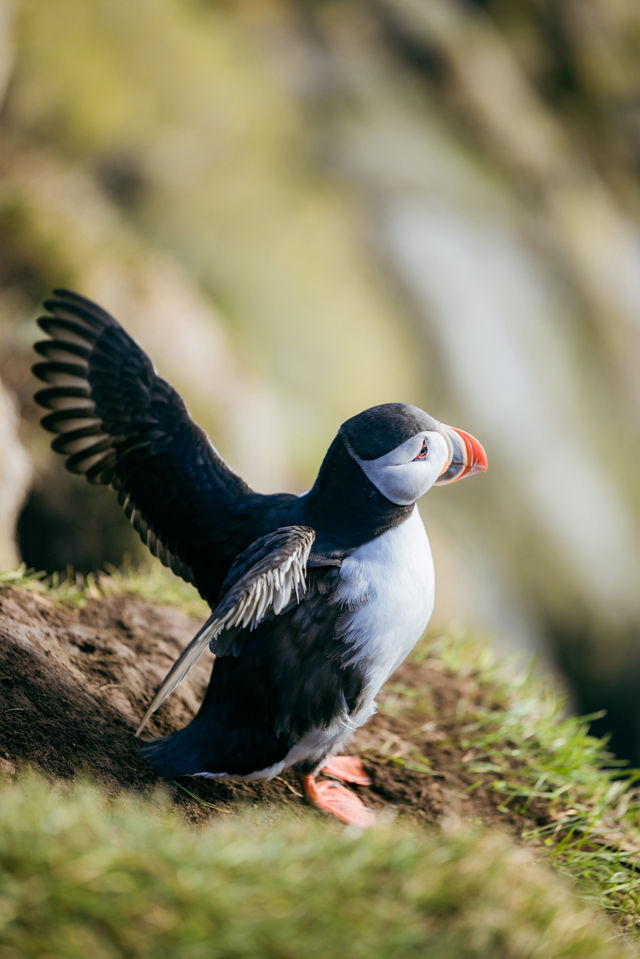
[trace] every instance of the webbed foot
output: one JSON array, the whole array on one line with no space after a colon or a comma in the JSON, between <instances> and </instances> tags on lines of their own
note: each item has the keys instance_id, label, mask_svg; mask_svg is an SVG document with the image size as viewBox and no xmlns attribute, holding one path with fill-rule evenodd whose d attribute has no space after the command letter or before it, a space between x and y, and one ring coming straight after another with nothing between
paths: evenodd
<instances>
[{"instance_id":1,"label":"webbed foot","mask_svg":"<svg viewBox=\"0 0 640 959\"><path fill-rule=\"evenodd\" d=\"M323 773L334 778L342 781L365 786L371 785L371 779L367 773L360 758L358 757L341 755L331 757L327 762L322 769Z\"/></svg>"},{"instance_id":2,"label":"webbed foot","mask_svg":"<svg viewBox=\"0 0 640 959\"><path fill-rule=\"evenodd\" d=\"M317 783L313 775L306 775L301 778L305 794L308 801L317 808L325 812L332 814L346 823L362 827L367 827L375 824L375 814L367 808L357 795L334 780L324 780Z\"/></svg>"}]
</instances>

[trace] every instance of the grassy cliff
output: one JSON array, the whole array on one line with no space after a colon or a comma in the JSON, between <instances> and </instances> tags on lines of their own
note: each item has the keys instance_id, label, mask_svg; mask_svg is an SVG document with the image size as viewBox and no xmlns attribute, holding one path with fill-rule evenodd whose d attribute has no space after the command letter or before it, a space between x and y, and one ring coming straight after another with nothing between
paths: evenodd
<instances>
[{"instance_id":1,"label":"grassy cliff","mask_svg":"<svg viewBox=\"0 0 640 959\"><path fill-rule=\"evenodd\" d=\"M287 774L269 783L222 784L185 780L159 788L138 753L132 729L156 682L199 620L162 601L189 603L188 613L197 613L191 596L164 591L164 576L129 573L83 581L71 578L52 587L16 575L0 592L2 722L0 748L6 780L0 791L0 946L7 957L143 956L434 956L443 959L513 957L602 957L631 955L638 932L640 807L631 777L621 778L601 742L588 735L585 722L563 715L559 700L530 676L515 678L496 668L480 641L454 633L424 642L386 687L377 716L359 733L353 748L361 752L374 782L362 795L378 814L379 825L363 834L306 808L295 777ZM206 669L189 689L171 698L156 723L159 732L183 723L201 695Z\"/></svg>"}]
</instances>

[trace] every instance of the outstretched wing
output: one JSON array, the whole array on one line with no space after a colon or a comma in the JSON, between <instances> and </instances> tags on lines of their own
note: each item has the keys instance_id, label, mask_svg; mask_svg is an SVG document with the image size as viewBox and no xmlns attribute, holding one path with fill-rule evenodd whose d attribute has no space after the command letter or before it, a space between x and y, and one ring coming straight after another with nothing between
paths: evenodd
<instances>
[{"instance_id":1,"label":"outstretched wing","mask_svg":"<svg viewBox=\"0 0 640 959\"><path fill-rule=\"evenodd\" d=\"M293 592L298 600L305 587L305 574L310 551L315 538L315 530L304 526L290 526L281 528L256 540L241 554L233 565L223 586L221 599L211 615L172 667L159 688L136 732L138 736L157 709L186 676L208 644L218 657L230 652L234 636L228 632L235 629L251 630L261 622L269 609L277 616L292 600Z\"/></svg>"},{"instance_id":2,"label":"outstretched wing","mask_svg":"<svg viewBox=\"0 0 640 959\"><path fill-rule=\"evenodd\" d=\"M220 582L209 583L206 568L215 545L251 490L222 460L204 432L192 421L179 394L157 374L147 355L109 314L91 301L66 290L57 290L45 304L48 314L37 321L49 338L35 344L35 349L44 359L33 367L33 373L48 385L34 397L48 412L41 424L56 435L51 447L64 456L69 471L85 475L89 482L113 486L129 519L151 552L175 572L196 585L204 595L214 599Z\"/></svg>"}]
</instances>

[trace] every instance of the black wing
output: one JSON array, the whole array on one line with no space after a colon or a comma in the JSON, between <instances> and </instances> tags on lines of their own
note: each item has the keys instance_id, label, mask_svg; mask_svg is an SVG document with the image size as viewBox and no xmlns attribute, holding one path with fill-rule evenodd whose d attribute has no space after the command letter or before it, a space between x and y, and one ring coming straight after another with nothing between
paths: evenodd
<instances>
[{"instance_id":1,"label":"black wing","mask_svg":"<svg viewBox=\"0 0 640 959\"><path fill-rule=\"evenodd\" d=\"M207 570L216 546L236 526L252 490L225 465L203 430L192 421L179 394L157 374L147 355L108 313L89 300L66 290L55 290L54 297L43 304L49 313L37 321L49 338L35 344L35 350L45 359L34 366L33 373L48 385L34 396L37 402L50 412L41 421L46 429L57 434L51 446L65 457L68 470L85 475L90 482L113 486L130 521L152 553L175 572L196 585L205 597L214 599L220 584Z\"/></svg>"},{"instance_id":2,"label":"black wing","mask_svg":"<svg viewBox=\"0 0 640 959\"><path fill-rule=\"evenodd\" d=\"M218 657L231 652L236 629L242 635L256 627L263 619L269 609L277 616L292 602L298 602L305 588L305 574L310 551L315 538L315 531L309 527L290 526L281 528L256 540L235 561L223 586L220 601L209 618L180 656L164 679L137 730L136 735L140 733L152 715L187 675L208 644Z\"/></svg>"},{"instance_id":3,"label":"black wing","mask_svg":"<svg viewBox=\"0 0 640 959\"><path fill-rule=\"evenodd\" d=\"M318 565L313 549L308 560L306 583L297 600L292 594L280 614L270 605L256 624L252 618L258 602L257 578L251 572L267 561L268 551L258 558L261 547L258 540L242 555L247 563L254 552L255 564L241 571L242 556L236 568L237 578L225 592L217 609L195 642L212 638L216 656L209 685L199 711L186 727L144 745L142 752L159 775L169 778L198 774L245 776L266 770L283 760L299 740L313 729L319 751L323 748L323 733L336 719L343 722L347 731L349 714L358 707L365 681L362 663L353 663L353 649L343 627L351 613L333 599L341 577L338 557L332 557L331 565ZM216 621L222 615L231 617L245 599L249 625L230 626L219 633ZM274 537L300 537L304 540L304 530L297 526L278 530ZM328 732L327 747L333 741Z\"/></svg>"}]
</instances>

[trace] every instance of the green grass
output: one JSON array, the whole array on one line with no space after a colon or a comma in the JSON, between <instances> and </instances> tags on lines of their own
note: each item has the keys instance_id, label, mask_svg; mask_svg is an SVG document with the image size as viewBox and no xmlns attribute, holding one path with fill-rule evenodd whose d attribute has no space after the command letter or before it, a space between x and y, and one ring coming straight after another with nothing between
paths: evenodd
<instances>
[{"instance_id":1,"label":"green grass","mask_svg":"<svg viewBox=\"0 0 640 959\"><path fill-rule=\"evenodd\" d=\"M434 712L428 692L392 682L390 702L416 720L416 750L398 763L430 777L458 762L470 790L489 789L497 810L535 852L515 848L510 840L478 825L433 832L387 822L363 836L311 816L297 822L243 816L216 820L206 832L196 832L156 799L154 805L139 797L109 802L90 784L66 792L28 776L0 789L0 954L10 956L78 956L90 949L96 956L145 955L209 956L388 955L434 955L434 959L622 955L623 945L606 946L606 925L591 925L585 902L606 912L635 939L640 911L640 808L635 771L623 771L607 752L606 743L589 735L587 719L567 716L554 689L529 673L514 674L495 664L486 645L469 636L451 633L417 648L415 659L429 657L449 671L466 690L453 714L434 716L444 739L423 756L418 747L424 719ZM207 610L191 589L158 567L151 573L131 569L95 577L69 575L48 581L22 570L0 575L0 585L21 585L75 606L122 589L158 602L173 602L202 616ZM250 930L238 932L236 910Z\"/></svg>"},{"instance_id":2,"label":"green grass","mask_svg":"<svg viewBox=\"0 0 640 959\"><path fill-rule=\"evenodd\" d=\"M607 741L588 734L589 717L577 717L565 714L565 704L552 685L529 672L514 673L495 663L488 647L469 636L448 635L429 645L429 653L461 678L471 681L473 693L454 716L437 720L449 735L440 745L455 744L465 754L464 769L476 781L469 787L487 786L494 792L497 809L508 816L514 813L522 819L522 837L531 844L544 846L552 864L575 882L583 895L635 930L640 916L640 797L638 791L639 771L626 768L607 751ZM416 770L421 762L437 768L437 760L417 755L409 761Z\"/></svg>"},{"instance_id":3,"label":"green grass","mask_svg":"<svg viewBox=\"0 0 640 959\"><path fill-rule=\"evenodd\" d=\"M29 774L2 787L0 846L0 953L7 959L153 956L157 959L234 959L242 957L369 959L418 956L448 959L603 959L632 955L621 941L612 941L612 927L526 849L516 847L505 835L476 826L451 825L441 830L418 831L400 823L385 823L364 833L310 817L295 820L244 815L219 819L203 831L187 825L160 798L121 797L109 803L94 785L82 784L63 790Z\"/></svg>"},{"instance_id":4,"label":"green grass","mask_svg":"<svg viewBox=\"0 0 640 959\"><path fill-rule=\"evenodd\" d=\"M81 574L68 567L65 574L54 573L49 576L45 573L28 569L23 565L14 570L0 571L0 586L11 586L25 588L48 596L56 601L83 608L91 599L99 599L114 593L127 593L136 595L143 599L164 605L174 605L189 615L205 618L210 612L209 607L193 587L162 566L159 561L150 560L148 564L136 567L126 563L121 569L110 566L104 572Z\"/></svg>"}]
</instances>

